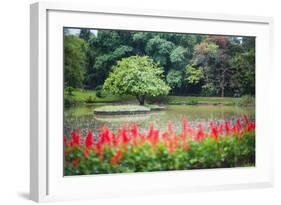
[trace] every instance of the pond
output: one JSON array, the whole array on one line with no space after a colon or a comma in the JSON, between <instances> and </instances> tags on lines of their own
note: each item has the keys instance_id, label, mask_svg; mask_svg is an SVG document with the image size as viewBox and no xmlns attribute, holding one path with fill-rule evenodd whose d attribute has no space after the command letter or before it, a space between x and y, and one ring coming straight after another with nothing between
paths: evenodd
<instances>
[{"instance_id":1,"label":"pond","mask_svg":"<svg viewBox=\"0 0 281 205\"><path fill-rule=\"evenodd\" d=\"M248 107L213 105L167 105L165 111L154 112L147 114L104 116L96 115L92 112L96 107L103 106L103 104L97 104L95 105L85 105L67 108L65 108L64 115L64 133L69 137L72 130L80 129L82 136L85 136L88 128L92 130L95 138L97 139L100 128L105 125L109 127L110 130L116 132L118 128L127 124L136 123L138 126L141 132L147 131L152 122L156 128L164 131L166 128L169 121L173 123L174 128L176 132L180 132L181 128L181 122L182 116L185 116L191 125L195 126L201 123L206 126L206 124L212 120L217 121L222 121L227 119L231 122L244 115L244 114L248 115L250 119L255 119L255 106Z\"/></svg>"}]
</instances>

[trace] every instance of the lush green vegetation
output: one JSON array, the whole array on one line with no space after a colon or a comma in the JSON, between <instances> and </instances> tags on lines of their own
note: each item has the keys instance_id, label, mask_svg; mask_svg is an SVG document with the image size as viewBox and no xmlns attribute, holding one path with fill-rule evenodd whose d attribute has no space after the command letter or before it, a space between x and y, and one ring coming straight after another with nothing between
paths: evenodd
<instances>
[{"instance_id":1,"label":"lush green vegetation","mask_svg":"<svg viewBox=\"0 0 281 205\"><path fill-rule=\"evenodd\" d=\"M132 100L135 98L131 96L121 95L123 96L117 95L106 94L106 96L100 97L98 97L96 91L92 90L72 89L74 90L70 93L67 93L69 92L65 90L64 93L64 98L65 104L66 106L70 105L74 105L86 103L106 103L123 102L127 101Z\"/></svg>"},{"instance_id":2,"label":"lush green vegetation","mask_svg":"<svg viewBox=\"0 0 281 205\"><path fill-rule=\"evenodd\" d=\"M151 97L147 100L148 106L152 106L152 104L170 104L177 105L175 104L184 105L193 105L202 104L219 105L217 104L226 105L230 105L247 106L255 104L255 98L252 96L244 96L240 98L226 97L223 98L219 97L215 97L181 96L174 96L170 96L156 97ZM65 90L65 105L71 105L89 103L113 103L120 102L118 103L136 102L135 97L128 95L117 95L107 94L103 97L99 97L96 95L96 91L88 90L74 89L70 94Z\"/></svg>"},{"instance_id":3,"label":"lush green vegetation","mask_svg":"<svg viewBox=\"0 0 281 205\"><path fill-rule=\"evenodd\" d=\"M251 166L255 166L255 37L249 37L171 33L112 30L70 29L64 28L64 140L64 175L71 175L115 173L171 170ZM155 112L144 115L135 115L163 109L166 112ZM189 124L185 118L185 114L191 120ZM243 120L238 117L244 115Z\"/></svg>"},{"instance_id":4,"label":"lush green vegetation","mask_svg":"<svg viewBox=\"0 0 281 205\"><path fill-rule=\"evenodd\" d=\"M251 37L222 36L208 35L162 33L156 32L135 32L111 30L101 30L79 29L79 35L70 33L69 29L65 29L64 42L65 88L70 87L82 89L95 90L97 99L92 98L88 99L89 103L105 96L103 87L112 93L122 95L132 95L137 98L140 104L144 104L144 100L151 96L166 95L169 90L169 95L174 95L187 96L191 95L204 96L239 97L245 95L255 96L255 39ZM196 104L196 100L192 101L187 104ZM152 71L153 75L148 75L148 71ZM141 67L146 71L141 73Z\"/></svg>"}]
</instances>

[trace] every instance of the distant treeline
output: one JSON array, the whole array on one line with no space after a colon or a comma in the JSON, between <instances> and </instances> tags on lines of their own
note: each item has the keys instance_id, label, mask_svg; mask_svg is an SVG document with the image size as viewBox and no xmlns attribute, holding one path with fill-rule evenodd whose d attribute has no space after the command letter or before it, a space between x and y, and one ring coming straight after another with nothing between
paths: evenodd
<instances>
[{"instance_id":1,"label":"distant treeline","mask_svg":"<svg viewBox=\"0 0 281 205\"><path fill-rule=\"evenodd\" d=\"M156 62L159 62L164 72L163 80L171 87L170 94L175 95L227 96L255 95L255 37L244 37L212 35L185 34L173 33L147 32L124 31L118 30L101 30L79 29L75 33L70 29L64 28L64 73L65 87L81 88L86 89L100 89L111 71L113 65L123 58L135 55L144 56L148 56Z\"/></svg>"}]
</instances>

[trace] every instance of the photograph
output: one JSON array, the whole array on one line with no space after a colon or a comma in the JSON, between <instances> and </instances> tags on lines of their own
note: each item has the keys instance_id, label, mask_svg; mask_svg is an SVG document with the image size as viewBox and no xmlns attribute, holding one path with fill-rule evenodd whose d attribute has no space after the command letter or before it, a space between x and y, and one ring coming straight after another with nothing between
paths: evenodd
<instances>
[{"instance_id":1,"label":"photograph","mask_svg":"<svg viewBox=\"0 0 281 205\"><path fill-rule=\"evenodd\" d=\"M256 157L255 129L256 59L256 38L252 36L242 36L230 35L143 31L91 28L63 27L63 132L61 136L63 143L63 176L170 171L229 168L255 167Z\"/></svg>"}]
</instances>

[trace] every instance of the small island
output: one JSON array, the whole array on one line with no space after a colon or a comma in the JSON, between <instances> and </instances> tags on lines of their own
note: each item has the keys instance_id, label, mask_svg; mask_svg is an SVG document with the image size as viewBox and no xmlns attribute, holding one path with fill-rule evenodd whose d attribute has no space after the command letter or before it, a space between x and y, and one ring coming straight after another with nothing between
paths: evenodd
<instances>
[{"instance_id":1,"label":"small island","mask_svg":"<svg viewBox=\"0 0 281 205\"><path fill-rule=\"evenodd\" d=\"M94 109L94 114L97 115L130 115L141 114L145 114L149 113L153 111L160 111L165 109L165 107L154 105L149 107L149 104L148 106L134 105L112 105L108 106L104 106Z\"/></svg>"}]
</instances>

